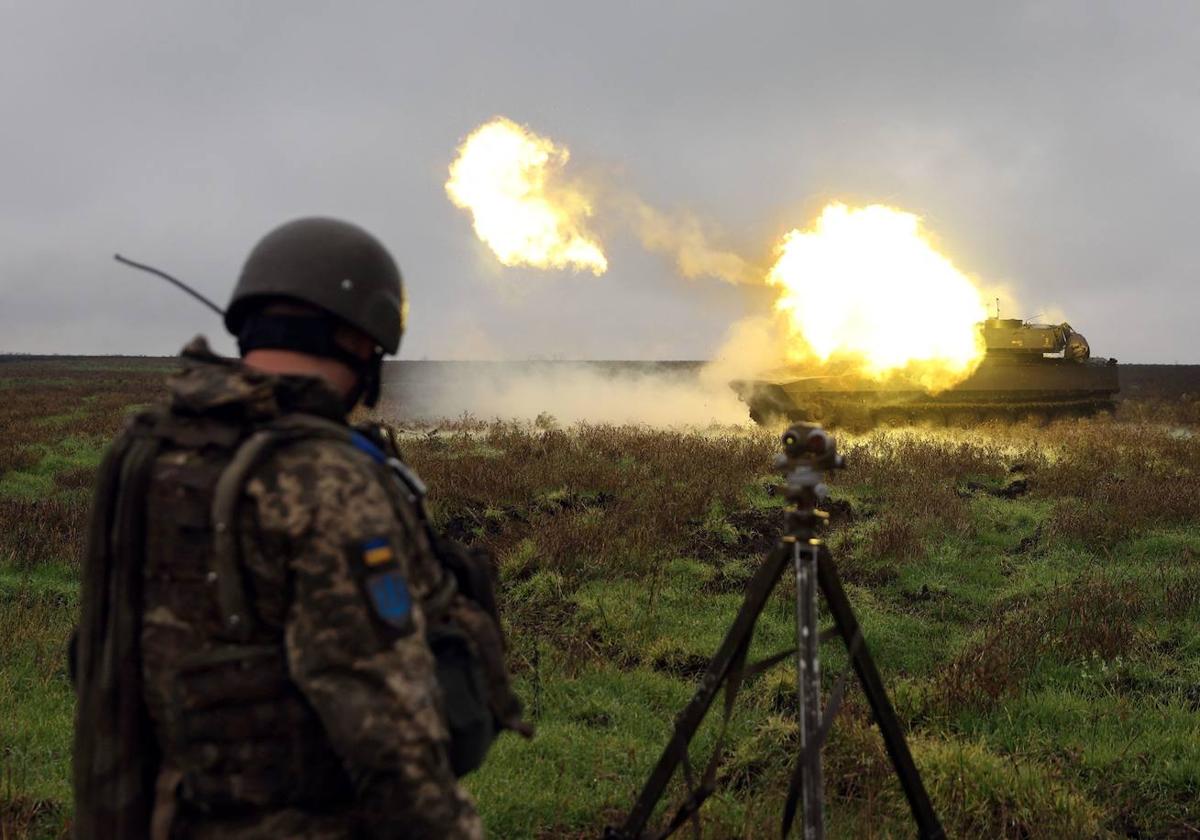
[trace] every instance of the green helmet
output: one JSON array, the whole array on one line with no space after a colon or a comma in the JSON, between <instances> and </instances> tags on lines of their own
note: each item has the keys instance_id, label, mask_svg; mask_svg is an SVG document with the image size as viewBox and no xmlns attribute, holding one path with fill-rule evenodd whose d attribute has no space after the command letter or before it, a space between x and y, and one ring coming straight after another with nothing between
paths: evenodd
<instances>
[{"instance_id":1,"label":"green helmet","mask_svg":"<svg viewBox=\"0 0 1200 840\"><path fill-rule=\"evenodd\" d=\"M406 309L401 274L389 252L375 237L357 226L336 219L314 217L295 220L276 228L259 241L247 258L225 314L225 325L232 334L238 335L255 302L275 298L286 298L308 303L334 315L371 337L385 353L396 354L403 333Z\"/></svg>"}]
</instances>

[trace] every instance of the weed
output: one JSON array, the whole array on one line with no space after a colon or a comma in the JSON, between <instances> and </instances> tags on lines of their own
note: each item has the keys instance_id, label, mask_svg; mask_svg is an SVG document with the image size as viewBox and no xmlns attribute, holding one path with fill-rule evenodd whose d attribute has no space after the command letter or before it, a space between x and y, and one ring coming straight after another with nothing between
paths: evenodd
<instances>
[{"instance_id":1,"label":"weed","mask_svg":"<svg viewBox=\"0 0 1200 840\"><path fill-rule=\"evenodd\" d=\"M1056 588L1040 601L1007 606L984 629L981 638L959 653L938 678L944 706L952 710L968 707L988 707L1019 692L1041 658L1052 654L1060 660L1075 661L1092 657L1107 660L1130 652L1136 638L1135 623L1146 607L1142 592L1118 580L1099 574Z\"/></svg>"}]
</instances>

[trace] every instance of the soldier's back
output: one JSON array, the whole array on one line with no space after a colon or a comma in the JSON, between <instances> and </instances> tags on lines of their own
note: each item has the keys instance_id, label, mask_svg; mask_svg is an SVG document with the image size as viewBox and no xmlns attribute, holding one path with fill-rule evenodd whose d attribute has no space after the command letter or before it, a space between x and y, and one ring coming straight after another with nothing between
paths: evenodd
<instances>
[{"instance_id":1,"label":"soldier's back","mask_svg":"<svg viewBox=\"0 0 1200 840\"><path fill-rule=\"evenodd\" d=\"M171 823L171 836L275 837L286 836L330 838L348 836L353 787L337 754L329 746L319 719L291 679L282 635L289 596L286 545L258 533L256 510L244 504L238 512L238 542L258 546L247 559L240 550L231 568L218 563L214 517L219 482L253 433L293 411L321 411L324 394L294 382L290 393L281 393L275 378L255 376L236 366L198 361L171 383L171 407L149 418L161 446L150 477L144 553L141 646L145 699L162 755L156 813L160 832ZM221 607L232 591L246 602L241 626L231 626ZM334 442L312 441L308 447L339 450ZM332 423L339 407L332 401L324 411ZM271 469L269 459L253 472Z\"/></svg>"}]
</instances>

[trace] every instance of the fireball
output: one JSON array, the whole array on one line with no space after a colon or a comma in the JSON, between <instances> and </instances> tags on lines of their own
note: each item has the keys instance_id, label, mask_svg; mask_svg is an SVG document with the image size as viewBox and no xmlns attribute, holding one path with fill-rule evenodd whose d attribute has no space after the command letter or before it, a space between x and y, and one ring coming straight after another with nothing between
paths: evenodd
<instances>
[{"instance_id":1,"label":"fireball","mask_svg":"<svg viewBox=\"0 0 1200 840\"><path fill-rule=\"evenodd\" d=\"M607 260L596 237L586 227L593 208L585 191L562 175L569 158L569 150L506 118L498 117L476 129L459 148L457 157L450 167L445 189L453 204L471 212L475 232L504 265L589 270L598 276L607 270Z\"/></svg>"},{"instance_id":2,"label":"fireball","mask_svg":"<svg viewBox=\"0 0 1200 840\"><path fill-rule=\"evenodd\" d=\"M882 205L852 208L838 202L827 206L810 228L788 232L777 249L777 260L765 280L780 291L774 307L782 315L791 338L787 352L791 362L846 362L871 378L881 380L901 374L931 390L945 389L969 375L983 358L984 344L976 324L987 316L985 302L974 282L934 247L916 215Z\"/></svg>"}]
</instances>

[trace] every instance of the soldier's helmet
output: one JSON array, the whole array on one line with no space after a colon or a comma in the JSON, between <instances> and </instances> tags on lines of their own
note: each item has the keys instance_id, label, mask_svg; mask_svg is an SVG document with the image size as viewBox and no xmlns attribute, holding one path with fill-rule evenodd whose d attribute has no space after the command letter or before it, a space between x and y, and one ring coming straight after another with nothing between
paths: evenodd
<instances>
[{"instance_id":1,"label":"soldier's helmet","mask_svg":"<svg viewBox=\"0 0 1200 840\"><path fill-rule=\"evenodd\" d=\"M375 237L358 226L332 218L313 217L294 220L276 228L259 241L247 258L226 310L225 325L232 334L238 335L247 316L259 301L284 298L311 304L336 316L373 339L385 353L396 354L405 325L406 308L401 273L389 252Z\"/></svg>"}]
</instances>

